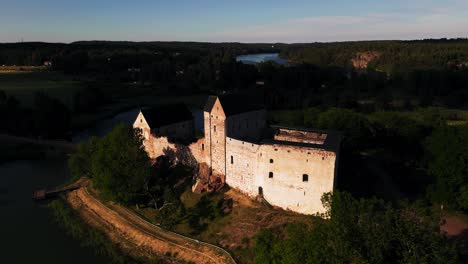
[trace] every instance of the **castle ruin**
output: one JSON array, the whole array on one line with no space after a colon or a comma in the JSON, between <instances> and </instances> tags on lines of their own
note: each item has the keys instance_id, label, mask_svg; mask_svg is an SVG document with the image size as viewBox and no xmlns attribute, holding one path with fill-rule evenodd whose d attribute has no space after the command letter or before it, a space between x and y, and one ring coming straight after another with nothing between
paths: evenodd
<instances>
[{"instance_id":1,"label":"castle ruin","mask_svg":"<svg viewBox=\"0 0 468 264\"><path fill-rule=\"evenodd\" d=\"M157 109L141 109L132 127L141 129L144 139L144 147L152 159L172 153L177 161L204 168L207 175L205 182L226 184L253 198L261 197L274 206L304 214L324 213L325 210L321 202L322 193L333 191L336 177L341 137L339 133L328 131L309 130L280 127L267 127L266 110L259 106L251 105L230 96L209 96L203 111L203 136L194 142L194 118L185 105L168 106ZM198 188L204 183L200 176L194 188Z\"/></svg>"}]
</instances>

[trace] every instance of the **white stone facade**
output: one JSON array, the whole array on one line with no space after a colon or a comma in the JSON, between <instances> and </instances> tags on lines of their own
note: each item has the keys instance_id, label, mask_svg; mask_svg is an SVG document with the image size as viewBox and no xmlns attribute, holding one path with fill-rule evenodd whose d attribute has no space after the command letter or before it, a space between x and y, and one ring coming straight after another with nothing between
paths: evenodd
<instances>
[{"instance_id":1,"label":"white stone facade","mask_svg":"<svg viewBox=\"0 0 468 264\"><path fill-rule=\"evenodd\" d=\"M220 100L216 98L204 113L204 129L205 137L183 148L189 152L180 156L189 156L199 164L204 163L212 170L212 174L219 177L230 186L253 198L262 195L271 205L303 214L325 213L321 201L321 197L324 193L333 191L339 152L339 143L331 148L326 146L327 133L307 132L288 129L282 131L275 136L276 140L251 142L246 140L245 131L241 131L242 121L249 124L244 127L249 131L255 128L259 130L264 129L266 124L264 111L254 111L226 117ZM142 129L145 137L144 144L151 158L156 158L166 153L168 148L178 152L182 147L168 141L166 137L154 137L140 112L133 127ZM242 139L231 137L231 135L237 136L242 134ZM226 120L233 120L228 128ZM253 133L251 137L258 137L260 133ZM235 134L229 131L235 129Z\"/></svg>"}]
</instances>

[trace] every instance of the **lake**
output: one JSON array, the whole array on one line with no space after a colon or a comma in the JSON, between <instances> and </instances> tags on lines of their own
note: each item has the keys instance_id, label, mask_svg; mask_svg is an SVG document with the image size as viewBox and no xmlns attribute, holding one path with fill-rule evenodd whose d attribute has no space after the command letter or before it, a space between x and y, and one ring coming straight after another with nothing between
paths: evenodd
<instances>
[{"instance_id":1,"label":"lake","mask_svg":"<svg viewBox=\"0 0 468 264\"><path fill-rule=\"evenodd\" d=\"M288 64L287 60L285 60L279 57L279 53L260 53L258 54L253 54L241 55L236 57L236 61L241 62L245 64L252 64L252 65L267 61L273 61L277 63L282 65L286 65Z\"/></svg>"},{"instance_id":2,"label":"lake","mask_svg":"<svg viewBox=\"0 0 468 264\"><path fill-rule=\"evenodd\" d=\"M109 259L95 254L94 249L81 247L80 242L67 235L61 227L56 224L52 211L47 206L46 202L35 202L32 198L32 191L41 187L52 187L66 182L70 177L65 159L49 159L33 161L18 161L0 164L0 208L1 212L0 225L0 245L2 253L1 263L66 263L70 264L97 263L110 263Z\"/></svg>"},{"instance_id":3,"label":"lake","mask_svg":"<svg viewBox=\"0 0 468 264\"><path fill-rule=\"evenodd\" d=\"M47 202L34 202L31 195L35 189L57 186L66 182L70 179L66 157L57 159L35 160L23 160L0 164L0 247L2 251L1 262L18 264L23 263L73 264L94 263L109 263L110 259L95 254L94 249L81 247L80 242L67 235L63 229L55 223L52 211L47 206ZM90 136L102 136L111 131L115 125L122 122L130 124L135 120L138 110L134 109L99 122L96 126L74 135L73 141L78 142L86 139Z\"/></svg>"}]
</instances>

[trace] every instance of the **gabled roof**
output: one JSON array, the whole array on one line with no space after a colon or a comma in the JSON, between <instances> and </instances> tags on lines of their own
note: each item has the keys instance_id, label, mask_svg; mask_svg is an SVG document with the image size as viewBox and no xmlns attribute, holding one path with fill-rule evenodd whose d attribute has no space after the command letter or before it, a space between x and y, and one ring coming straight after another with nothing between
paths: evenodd
<instances>
[{"instance_id":1,"label":"gabled roof","mask_svg":"<svg viewBox=\"0 0 468 264\"><path fill-rule=\"evenodd\" d=\"M193 120L192 114L185 104L174 104L172 105L166 105L148 108L141 109L141 111L150 128L157 128L168 125L185 121Z\"/></svg>"},{"instance_id":2,"label":"gabled roof","mask_svg":"<svg viewBox=\"0 0 468 264\"><path fill-rule=\"evenodd\" d=\"M212 108L213 108L217 98L219 97L215 96L209 96L206 103L204 107L204 112L211 112Z\"/></svg>"},{"instance_id":3,"label":"gabled roof","mask_svg":"<svg viewBox=\"0 0 468 264\"><path fill-rule=\"evenodd\" d=\"M217 98L219 98L222 107L226 116L229 116L252 111L260 110L264 109L264 106L252 102L247 95L225 95L221 96L209 96L204 108L204 112L211 112Z\"/></svg>"}]
</instances>

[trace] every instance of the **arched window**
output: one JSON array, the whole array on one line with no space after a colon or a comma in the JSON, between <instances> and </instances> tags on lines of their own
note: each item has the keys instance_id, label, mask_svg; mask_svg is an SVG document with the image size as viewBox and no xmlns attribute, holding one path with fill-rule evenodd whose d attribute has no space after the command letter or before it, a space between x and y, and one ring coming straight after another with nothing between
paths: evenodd
<instances>
[{"instance_id":1,"label":"arched window","mask_svg":"<svg viewBox=\"0 0 468 264\"><path fill-rule=\"evenodd\" d=\"M273 172L269 172L269 178L273 178Z\"/></svg>"},{"instance_id":2,"label":"arched window","mask_svg":"<svg viewBox=\"0 0 468 264\"><path fill-rule=\"evenodd\" d=\"M303 174L302 178L303 182L308 182L308 175L307 174Z\"/></svg>"},{"instance_id":3,"label":"arched window","mask_svg":"<svg viewBox=\"0 0 468 264\"><path fill-rule=\"evenodd\" d=\"M233 156L231 156L231 164L233 164Z\"/></svg>"},{"instance_id":4,"label":"arched window","mask_svg":"<svg viewBox=\"0 0 468 264\"><path fill-rule=\"evenodd\" d=\"M214 132L216 132L216 126L214 126Z\"/></svg>"},{"instance_id":5,"label":"arched window","mask_svg":"<svg viewBox=\"0 0 468 264\"><path fill-rule=\"evenodd\" d=\"M273 163L274 162L273 159L270 159L270 163Z\"/></svg>"}]
</instances>

